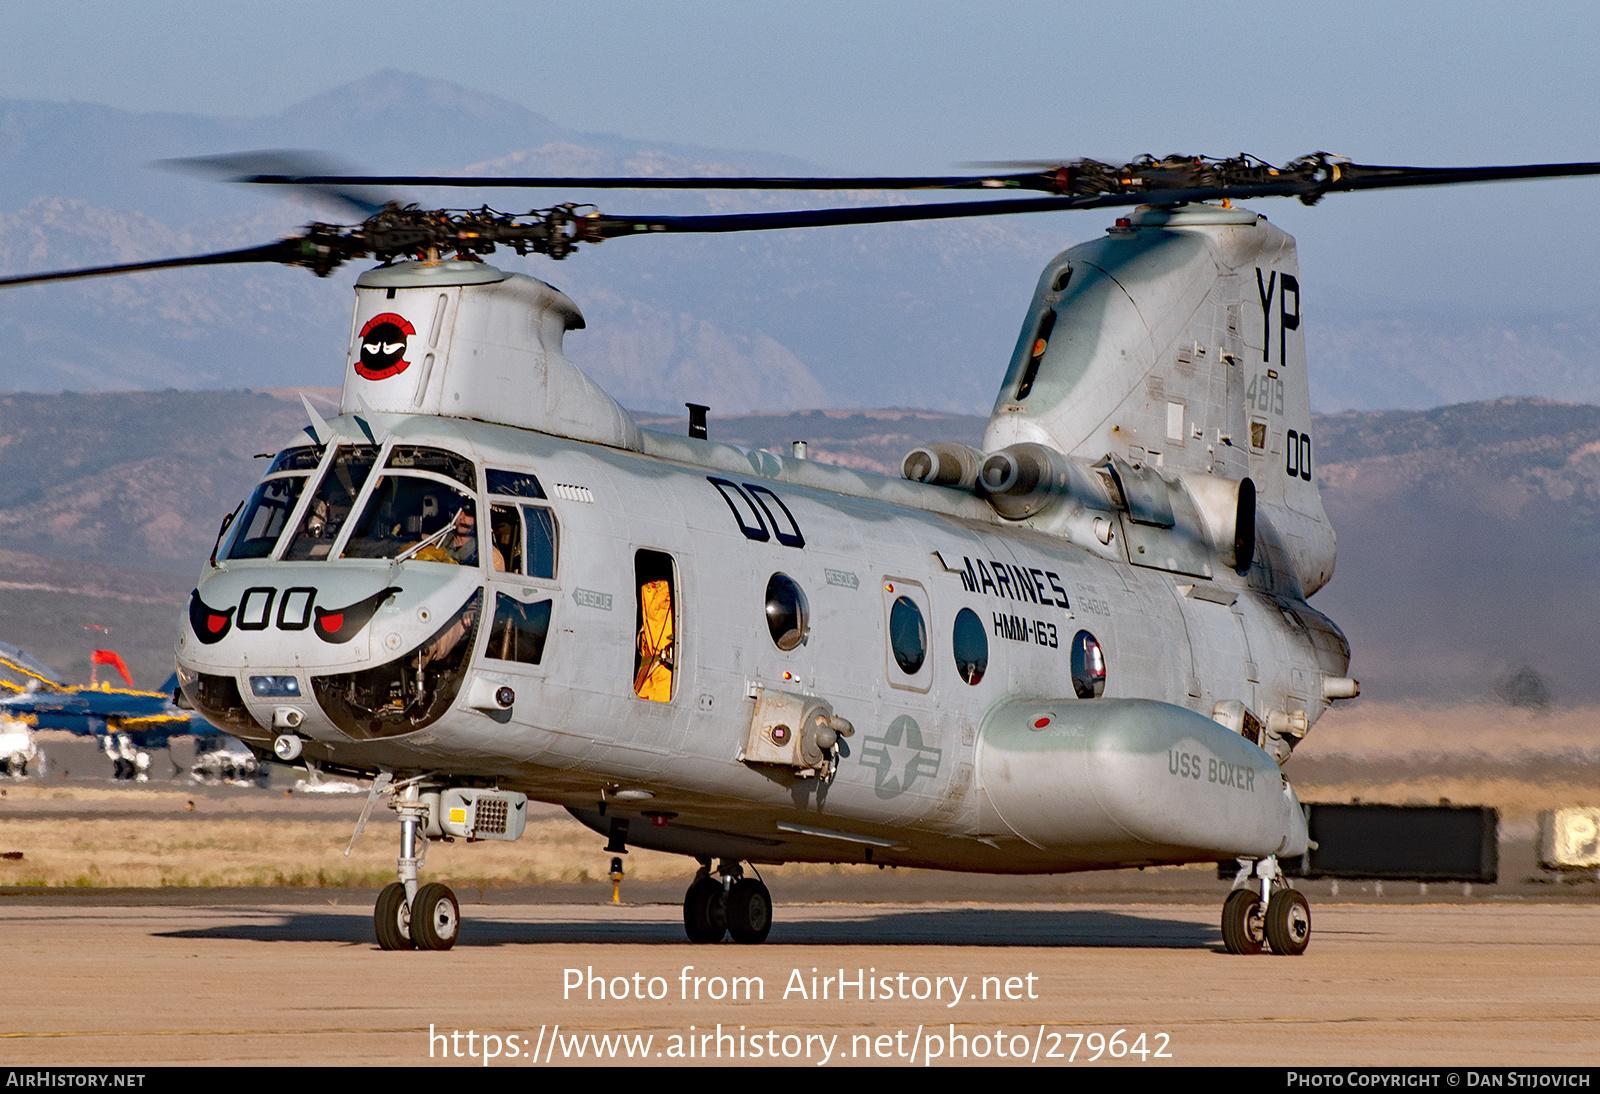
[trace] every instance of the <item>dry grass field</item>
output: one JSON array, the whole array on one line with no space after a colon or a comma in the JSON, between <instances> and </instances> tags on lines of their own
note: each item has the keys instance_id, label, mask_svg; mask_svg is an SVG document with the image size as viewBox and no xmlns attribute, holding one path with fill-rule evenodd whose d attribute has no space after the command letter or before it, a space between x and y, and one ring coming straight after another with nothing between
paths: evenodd
<instances>
[{"instance_id":1,"label":"dry grass field","mask_svg":"<svg viewBox=\"0 0 1600 1094\"><path fill-rule=\"evenodd\" d=\"M349 857L343 854L362 800L358 794L336 799L275 791L225 797L202 796L169 782L136 789L78 782L53 785L47 780L6 783L0 814L0 886L94 887L265 886L377 887L392 879L397 841L392 812L379 808ZM1530 838L1538 812L1563 805L1600 803L1600 708L1556 709L1543 714L1497 706L1428 708L1362 702L1331 713L1316 726L1288 767L1304 801L1489 804L1501 809L1503 837ZM561 811L537 809L521 842L433 843L428 849L427 875L462 888L602 880L609 864L600 839ZM629 880L682 880L688 864L678 857L636 849L627 858ZM763 873L850 873L871 867L788 866Z\"/></svg>"},{"instance_id":2,"label":"dry grass field","mask_svg":"<svg viewBox=\"0 0 1600 1094\"><path fill-rule=\"evenodd\" d=\"M398 839L394 815L380 806L348 857L344 854L363 798L354 794L335 803L283 798L281 791L241 797L199 797L187 790L42 785L24 782L8 784L0 817L0 886L49 887L289 886L374 888L393 880ZM610 864L601 838L560 810L535 810L520 842L429 843L426 866L428 878L463 888L603 880ZM682 880L693 870L682 857L635 848L626 856L627 879L641 881ZM763 874L847 872L871 867L797 865L763 869Z\"/></svg>"}]
</instances>

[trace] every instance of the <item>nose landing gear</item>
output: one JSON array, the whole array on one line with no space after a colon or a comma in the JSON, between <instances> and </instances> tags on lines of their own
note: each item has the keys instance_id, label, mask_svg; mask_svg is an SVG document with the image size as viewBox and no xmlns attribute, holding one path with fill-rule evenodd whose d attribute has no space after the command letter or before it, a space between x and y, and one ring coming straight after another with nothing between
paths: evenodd
<instances>
[{"instance_id":1,"label":"nose landing gear","mask_svg":"<svg viewBox=\"0 0 1600 1094\"><path fill-rule=\"evenodd\" d=\"M375 906L374 922L377 941L382 950L448 950L456 943L460 925L459 902L449 887L436 883L418 886L418 872L425 863L426 841L419 838L427 822L429 807L422 799L416 782L412 781L395 792L391 805L399 814L401 827L401 847L397 865L398 880L382 889ZM387 778L375 783L367 808L357 828L358 835L377 796L386 789Z\"/></svg>"},{"instance_id":2,"label":"nose landing gear","mask_svg":"<svg viewBox=\"0 0 1600 1094\"><path fill-rule=\"evenodd\" d=\"M772 902L766 886L758 879L746 879L739 863L725 860L718 866L718 877L712 879L709 860L702 860L702 865L686 893L683 904L685 929L690 941L696 943L714 943L722 940L725 934L740 944L756 944L765 940L772 926Z\"/></svg>"},{"instance_id":3,"label":"nose landing gear","mask_svg":"<svg viewBox=\"0 0 1600 1094\"><path fill-rule=\"evenodd\" d=\"M1240 859L1240 871L1222 909L1221 928L1226 951L1235 954L1260 954L1266 946L1276 955L1298 955L1304 952L1309 942L1311 923L1308 903L1302 894L1290 887L1274 855L1260 860Z\"/></svg>"}]
</instances>

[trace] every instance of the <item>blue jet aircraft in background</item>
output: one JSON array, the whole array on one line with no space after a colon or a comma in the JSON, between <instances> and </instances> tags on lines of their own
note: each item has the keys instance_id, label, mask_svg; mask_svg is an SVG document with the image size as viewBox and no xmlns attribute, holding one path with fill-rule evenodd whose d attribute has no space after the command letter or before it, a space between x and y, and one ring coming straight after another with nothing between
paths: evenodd
<instances>
[{"instance_id":1,"label":"blue jet aircraft in background","mask_svg":"<svg viewBox=\"0 0 1600 1094\"><path fill-rule=\"evenodd\" d=\"M177 708L173 698L178 684L175 673L159 691L137 689L122 659L113 650L94 650L91 660L95 668L89 685L67 685L58 674L17 647L0 643L0 766L7 775L20 776L41 769L43 758L32 735L37 730L62 730L99 739L112 764L115 779L142 779L147 777L150 750L167 747L172 737L187 736L221 738L221 733L192 711ZM101 664L116 670L127 686L117 686L97 678Z\"/></svg>"}]
</instances>

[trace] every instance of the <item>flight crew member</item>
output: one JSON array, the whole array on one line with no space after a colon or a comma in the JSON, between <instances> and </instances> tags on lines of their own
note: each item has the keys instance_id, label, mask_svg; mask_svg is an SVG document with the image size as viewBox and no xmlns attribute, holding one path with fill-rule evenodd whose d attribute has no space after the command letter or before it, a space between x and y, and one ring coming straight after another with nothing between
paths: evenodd
<instances>
[{"instance_id":1,"label":"flight crew member","mask_svg":"<svg viewBox=\"0 0 1600 1094\"><path fill-rule=\"evenodd\" d=\"M456 515L453 533L446 541L443 548L450 559L461 565L477 566L478 562L478 548L475 515L464 506Z\"/></svg>"}]
</instances>

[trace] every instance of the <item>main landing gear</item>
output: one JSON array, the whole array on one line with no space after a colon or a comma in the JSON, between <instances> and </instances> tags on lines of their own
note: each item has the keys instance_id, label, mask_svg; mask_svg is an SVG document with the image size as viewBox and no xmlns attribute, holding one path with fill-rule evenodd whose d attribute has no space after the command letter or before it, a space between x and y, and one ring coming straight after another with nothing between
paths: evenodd
<instances>
[{"instance_id":1,"label":"main landing gear","mask_svg":"<svg viewBox=\"0 0 1600 1094\"><path fill-rule=\"evenodd\" d=\"M723 860L718 868L717 877L712 878L709 859L704 859L684 898L683 904L685 929L690 941L696 943L716 943L728 935L737 943L755 944L766 940L772 924L772 903L767 887L758 879L746 879L738 861Z\"/></svg>"},{"instance_id":2,"label":"main landing gear","mask_svg":"<svg viewBox=\"0 0 1600 1094\"><path fill-rule=\"evenodd\" d=\"M1300 955L1307 948L1311 930L1309 907L1303 895L1289 885L1274 855L1260 860L1240 859L1240 869L1222 910L1221 927L1225 949L1232 954L1260 954L1266 946L1276 955Z\"/></svg>"},{"instance_id":3,"label":"main landing gear","mask_svg":"<svg viewBox=\"0 0 1600 1094\"><path fill-rule=\"evenodd\" d=\"M460 924L459 904L451 888L438 883L418 885L418 872L425 862L426 842L423 831L428 817L428 805L422 801L416 784L412 783L396 793L391 805L401 817L401 847L397 865L398 880L382 889L375 906L374 921L378 944L382 950L448 950L456 943ZM381 791L375 786L374 795Z\"/></svg>"}]
</instances>

